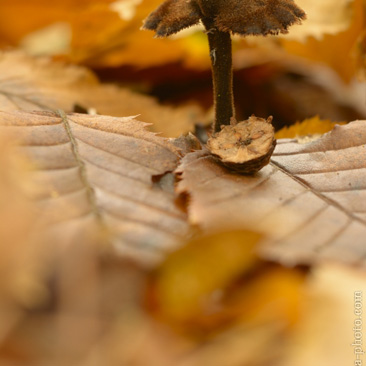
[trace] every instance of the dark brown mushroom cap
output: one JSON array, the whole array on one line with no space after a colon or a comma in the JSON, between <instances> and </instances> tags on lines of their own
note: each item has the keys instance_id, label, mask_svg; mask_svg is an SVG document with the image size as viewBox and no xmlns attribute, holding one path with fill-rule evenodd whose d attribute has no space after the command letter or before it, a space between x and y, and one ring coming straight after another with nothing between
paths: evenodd
<instances>
[{"instance_id":1,"label":"dark brown mushroom cap","mask_svg":"<svg viewBox=\"0 0 366 366\"><path fill-rule=\"evenodd\" d=\"M243 35L263 35L283 33L287 33L289 26L296 23L300 23L306 16L305 12L296 5L293 0L167 0L148 16L144 23L142 28L156 31L157 37L165 37L178 32L183 29L199 23L200 19L209 19L220 31Z\"/></svg>"},{"instance_id":2,"label":"dark brown mushroom cap","mask_svg":"<svg viewBox=\"0 0 366 366\"><path fill-rule=\"evenodd\" d=\"M192 0L167 0L146 18L141 28L155 31L157 37L166 37L176 33L184 29L199 23L202 15L196 1Z\"/></svg>"}]
</instances>

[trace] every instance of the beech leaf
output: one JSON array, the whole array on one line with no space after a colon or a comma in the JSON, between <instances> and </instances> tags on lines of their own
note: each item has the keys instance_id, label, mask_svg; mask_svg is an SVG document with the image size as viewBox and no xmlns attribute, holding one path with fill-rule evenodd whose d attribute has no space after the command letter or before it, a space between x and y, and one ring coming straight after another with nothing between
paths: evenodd
<instances>
[{"instance_id":1,"label":"beech leaf","mask_svg":"<svg viewBox=\"0 0 366 366\"><path fill-rule=\"evenodd\" d=\"M292 265L300 263L311 263L324 260L334 260L352 264L365 265L366 249L366 136L365 121L357 121L344 126L338 126L318 140L307 144L300 144L295 140L279 140L270 164L254 176L241 176L233 173L217 163L207 151L199 151L186 155L176 172L182 177L177 189L179 193L190 195L189 218L191 224L199 225L207 232L220 229L251 228L265 232L269 236L260 250L264 257Z\"/></svg>"},{"instance_id":2,"label":"beech leaf","mask_svg":"<svg viewBox=\"0 0 366 366\"><path fill-rule=\"evenodd\" d=\"M196 225L205 233L242 229L255 230L267 236L258 249L263 257L290 265L301 263L310 264L320 261L331 260L365 266L366 208L365 204L366 144L365 121L358 121L342 126L338 126L318 140L305 144L293 139L280 139L270 164L254 176L235 174L219 164L206 150L190 151L197 147L192 137L169 140L146 131L147 124L137 121L133 117L119 118L95 115L13 111L0 113L0 129L14 135L20 141L21 149L35 166L32 180L39 189L33 195L40 209L39 220L47 222L53 236L65 244L82 233L90 233L97 228L108 234L108 239L123 256L132 257L139 262L153 265L165 257L165 253L179 246L189 238L190 227ZM185 208L178 205L177 194L190 195ZM174 170L180 179L174 193Z\"/></svg>"},{"instance_id":3,"label":"beech leaf","mask_svg":"<svg viewBox=\"0 0 366 366\"><path fill-rule=\"evenodd\" d=\"M96 227L107 229L108 237L120 253L127 257L132 256L138 261L152 263L161 256L162 250L171 249L187 235L188 227L185 213L174 204L175 193L161 185L153 183L153 177L162 175L175 169L181 154L179 149L166 139L145 130L147 124L138 121L131 117L123 118L47 112L2 112L0 114L0 131L16 136L20 142L20 148L35 166L32 179L39 188L32 198L38 201L40 219L47 221L53 231L53 237L61 240L64 244L68 242L68 235L76 235L84 230L91 232Z\"/></svg>"}]
</instances>

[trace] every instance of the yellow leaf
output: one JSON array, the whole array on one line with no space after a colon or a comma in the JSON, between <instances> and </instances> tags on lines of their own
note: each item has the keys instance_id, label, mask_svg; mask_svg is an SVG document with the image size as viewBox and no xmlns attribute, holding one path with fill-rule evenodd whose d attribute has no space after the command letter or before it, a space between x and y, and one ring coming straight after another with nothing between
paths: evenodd
<instances>
[{"instance_id":1,"label":"yellow leaf","mask_svg":"<svg viewBox=\"0 0 366 366\"><path fill-rule=\"evenodd\" d=\"M45 0L15 0L10 3L4 0L0 0L0 47L22 45L31 53L42 51L52 55L58 50L65 50L67 59L73 62L86 64L93 67L112 66L118 66L124 64L134 65L138 67L146 67L168 63L183 62L196 68L209 67L208 48L206 43L202 54L200 38L195 37L187 41L187 37L173 40L169 39L153 39L154 33L140 30L144 18L160 4L160 0L129 1L97 0L70 0L64 1L56 0L51 3ZM62 44L58 47L43 45L42 41L55 34L55 29L60 36L60 22L65 30ZM68 42L70 30L67 25L71 26L72 34L71 44L64 44ZM28 16L19 16L26 13Z\"/></svg>"},{"instance_id":2,"label":"yellow leaf","mask_svg":"<svg viewBox=\"0 0 366 366\"><path fill-rule=\"evenodd\" d=\"M276 265L269 265L258 259L255 253L260 236L253 232L241 230L213 234L193 240L184 247L169 256L153 277L150 293L152 306L157 315L182 329L200 331L213 331L230 323L234 320L253 325L281 322L284 326L292 325L297 321L304 275L296 270L286 269Z\"/></svg>"},{"instance_id":3,"label":"yellow leaf","mask_svg":"<svg viewBox=\"0 0 366 366\"><path fill-rule=\"evenodd\" d=\"M276 133L275 135L277 139L286 138L295 138L303 136L314 135L319 135L323 134L332 130L336 124L342 125L346 122L332 122L329 120L322 120L318 117L320 116L316 116L305 120L301 122L297 122L291 126L285 127Z\"/></svg>"},{"instance_id":4,"label":"yellow leaf","mask_svg":"<svg viewBox=\"0 0 366 366\"><path fill-rule=\"evenodd\" d=\"M171 320L182 322L194 319L198 320L199 316L211 311L214 306L214 297L236 278L242 274L248 272L258 261L255 251L255 247L261 235L248 231L233 231L214 234L193 240L184 247L170 255L157 272L154 288L154 293L159 311L165 317Z\"/></svg>"},{"instance_id":5,"label":"yellow leaf","mask_svg":"<svg viewBox=\"0 0 366 366\"><path fill-rule=\"evenodd\" d=\"M299 309L302 299L302 287L304 279L304 275L299 271L278 266L270 267L267 269L262 267L256 277L244 284L242 286L225 305L232 311L236 311L239 316L241 321L259 323L264 321L271 322L276 322L280 321L287 325L294 325L297 321L299 317Z\"/></svg>"}]
</instances>

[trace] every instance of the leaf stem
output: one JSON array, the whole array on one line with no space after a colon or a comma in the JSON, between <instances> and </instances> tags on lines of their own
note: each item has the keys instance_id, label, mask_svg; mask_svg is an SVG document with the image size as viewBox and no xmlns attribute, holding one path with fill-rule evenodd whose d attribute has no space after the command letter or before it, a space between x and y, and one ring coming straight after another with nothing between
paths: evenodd
<instances>
[{"instance_id":1,"label":"leaf stem","mask_svg":"<svg viewBox=\"0 0 366 366\"><path fill-rule=\"evenodd\" d=\"M220 31L213 25L213 21L207 18L203 18L202 21L206 29L208 36L212 69L215 115L214 128L214 133L221 131L221 125L230 125L230 120L235 114L233 96L233 82L232 59L232 51L231 36L229 32L224 32Z\"/></svg>"}]
</instances>

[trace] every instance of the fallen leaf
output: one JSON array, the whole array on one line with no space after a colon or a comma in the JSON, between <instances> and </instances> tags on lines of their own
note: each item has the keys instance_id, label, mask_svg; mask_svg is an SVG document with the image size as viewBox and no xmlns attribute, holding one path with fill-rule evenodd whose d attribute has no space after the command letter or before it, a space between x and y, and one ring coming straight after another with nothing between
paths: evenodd
<instances>
[{"instance_id":1,"label":"fallen leaf","mask_svg":"<svg viewBox=\"0 0 366 366\"><path fill-rule=\"evenodd\" d=\"M301 42L305 42L307 37L313 37L316 39L322 39L325 34L337 34L347 29L352 21L353 10L352 5L353 0L340 0L336 1L332 0L324 0L320 2L316 0L296 0L296 3L307 13L307 18L302 25L294 25L288 35L285 35L286 39L296 40Z\"/></svg>"},{"instance_id":2,"label":"fallen leaf","mask_svg":"<svg viewBox=\"0 0 366 366\"><path fill-rule=\"evenodd\" d=\"M352 16L350 26L338 33L330 34L326 34L320 39L310 37L304 42L299 42L284 38L281 40L281 44L288 53L296 55L314 62L328 65L334 70L348 83L355 75L357 68L354 52L357 42L361 35L365 27L364 7L365 5L363 0L353 0L351 1L334 1L327 3L330 6L345 6L351 10ZM327 14L334 14L333 9ZM342 14L349 14L348 10ZM324 6L322 1L319 6Z\"/></svg>"},{"instance_id":3,"label":"fallen leaf","mask_svg":"<svg viewBox=\"0 0 366 366\"><path fill-rule=\"evenodd\" d=\"M200 322L204 316L211 312L215 312L215 302L213 298L217 292L223 291L228 284L242 274L250 271L256 264L258 260L254 253L255 247L261 236L251 231L235 231L214 234L198 238L171 254L159 268L155 276L153 287L153 295L157 301L155 305L160 313L171 321L187 325L191 322Z\"/></svg>"},{"instance_id":4,"label":"fallen leaf","mask_svg":"<svg viewBox=\"0 0 366 366\"><path fill-rule=\"evenodd\" d=\"M157 317L185 332L198 336L207 337L235 322L242 322L253 326L265 323L278 322L282 324L283 329L295 324L298 319L299 307L304 276L301 271L285 269L279 266L266 263L259 259L255 250L261 238L258 233L242 230L218 232L198 237L173 253L167 256L166 260L158 267L151 277L148 295L148 305Z\"/></svg>"},{"instance_id":5,"label":"fallen leaf","mask_svg":"<svg viewBox=\"0 0 366 366\"><path fill-rule=\"evenodd\" d=\"M338 124L346 124L343 122L333 122L329 120L323 120L318 117L320 116L315 116L315 117L307 119L301 122L297 122L293 125L284 127L280 131L276 132L275 136L277 139L292 138L297 138L302 136L315 135L319 137L323 134L330 131Z\"/></svg>"},{"instance_id":6,"label":"fallen leaf","mask_svg":"<svg viewBox=\"0 0 366 366\"><path fill-rule=\"evenodd\" d=\"M58 24L63 23L68 29L63 33L59 34L65 43L60 49L60 54L75 63L80 63L93 67L113 67L121 65L135 65L139 67L149 67L163 64L183 61L192 67L200 69L210 67L207 53L197 49L195 36L191 39L167 40L153 40L152 32L144 32L140 30L143 19L160 4L160 0L129 1L125 0L70 0L64 1L56 0L51 4L44 0L25 1L21 0L14 0L11 4L5 1L0 1L0 45L4 48L8 46L22 46L33 54L39 54L40 44L44 55L55 55L55 47L43 44ZM27 17L19 17L19 14L27 14ZM72 37L70 41L69 35L71 30ZM202 44L198 38L198 45Z\"/></svg>"},{"instance_id":7,"label":"fallen leaf","mask_svg":"<svg viewBox=\"0 0 366 366\"><path fill-rule=\"evenodd\" d=\"M303 299L303 280L297 271L281 268L262 268L251 279L242 282L240 288L234 296L231 303L223 303L221 313L236 311L238 317L218 333L205 338L193 351L182 355L177 365L188 366L215 365L219 366L240 365L265 365L277 363L281 365L280 361L286 358L286 346L288 341L292 336L292 330L288 327L291 316L296 314L296 321ZM260 350L266 348L266 353ZM237 305L233 310L233 303ZM235 298L242 296L240 300Z\"/></svg>"},{"instance_id":8,"label":"fallen leaf","mask_svg":"<svg viewBox=\"0 0 366 366\"><path fill-rule=\"evenodd\" d=\"M293 140L280 140L270 165L254 176L243 176L231 173L212 159L204 150L186 155L177 171L182 177L177 189L179 193L188 193L191 198L188 207L190 224L199 225L206 233L213 228L228 230L246 227L261 230L270 236L262 251L265 256L288 264L305 263L326 259L362 264L364 259L365 210L363 196L365 137L362 120L345 126L339 126L319 140L308 144L300 144ZM78 232L78 218L84 222L84 229L100 221L106 221L108 227L113 229L121 242L118 247L137 256L160 259L165 249L175 247L187 238L188 226L186 215L175 205L176 196L173 191L174 177L168 174L178 167L180 152L172 143L144 130L145 125L130 118L121 119L103 116L73 115L67 117L48 112L29 113L19 112L1 112L1 123L7 131L14 133L24 146L23 151L41 170L36 171L40 201L48 219L56 222L64 220L73 228L73 235ZM153 184L153 176L158 178ZM100 220L106 215L108 219Z\"/></svg>"},{"instance_id":9,"label":"fallen leaf","mask_svg":"<svg viewBox=\"0 0 366 366\"><path fill-rule=\"evenodd\" d=\"M173 191L153 183L152 177L163 175L176 169L180 156L180 151L170 141L145 130L146 124L131 118L119 118L73 114L67 116L63 113L13 111L15 112L0 112L0 126L3 131L16 136L21 146L21 151L29 158L36 168L33 173L32 181L37 183L39 191L34 193L34 199L38 199L39 211L38 219L42 219L51 225L53 237L68 246L83 230L91 232L98 227L106 230L117 251L126 257L131 256L142 262L146 259L149 263L161 257L162 251L172 249L189 233L185 214L174 203L175 195Z\"/></svg>"},{"instance_id":10,"label":"fallen leaf","mask_svg":"<svg viewBox=\"0 0 366 366\"><path fill-rule=\"evenodd\" d=\"M217 163L206 151L199 151L186 155L176 173L182 178L177 187L177 191L190 197L188 210L190 224L198 225L206 232L215 229L255 228L264 232L269 236L267 243L262 246L261 252L264 256L289 265L300 263L312 263L327 260L332 260L365 266L366 209L365 202L366 146L365 121L356 121L344 126L337 126L330 132L317 141L307 144L300 144L295 140L279 140L270 164L254 176L242 176L233 173Z\"/></svg>"},{"instance_id":11,"label":"fallen leaf","mask_svg":"<svg viewBox=\"0 0 366 366\"><path fill-rule=\"evenodd\" d=\"M305 62L310 68L319 67L317 81L321 80L325 73L331 70L347 84L361 71L365 52L364 41L363 43L365 24L365 5L363 0L326 0L321 2L314 0L301 0L296 3L307 12L307 19L300 25L294 25L288 34L279 37L261 38L252 38L242 41L242 47L234 53L234 61L242 53L251 48L260 51L264 54L263 59L269 58L276 59L282 57L294 66L299 62ZM292 59L295 55L299 60Z\"/></svg>"},{"instance_id":12,"label":"fallen leaf","mask_svg":"<svg viewBox=\"0 0 366 366\"><path fill-rule=\"evenodd\" d=\"M183 133L193 130L195 122L205 120L201 110L198 106L185 106L178 108L160 105L152 98L133 92L126 88L122 88L109 84L100 84L95 75L85 68L54 62L47 58L31 58L20 52L7 52L0 55L0 73L5 76L0 78L0 108L4 111L11 111L15 109L30 110L54 110L61 109L67 112L72 112L78 104L87 110L93 110L100 114L115 116L141 115L141 119L148 121L153 124L152 129L157 132L161 132L170 137L176 137Z\"/></svg>"}]
</instances>

